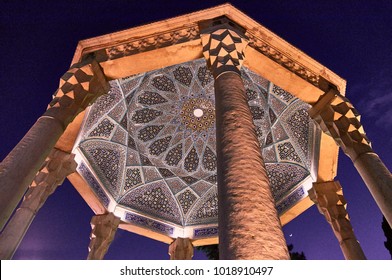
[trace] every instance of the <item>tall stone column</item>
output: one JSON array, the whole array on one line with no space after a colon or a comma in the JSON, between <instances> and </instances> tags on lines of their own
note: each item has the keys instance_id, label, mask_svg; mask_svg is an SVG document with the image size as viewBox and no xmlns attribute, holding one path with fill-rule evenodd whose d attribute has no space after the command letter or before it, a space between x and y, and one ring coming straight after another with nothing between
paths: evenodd
<instances>
[{"instance_id":1,"label":"tall stone column","mask_svg":"<svg viewBox=\"0 0 392 280\"><path fill-rule=\"evenodd\" d=\"M320 212L325 218L330 225L339 243L344 256L348 260L365 260L366 258L356 238L346 210L346 202L343 194L341 184L337 181L330 181L332 182L313 183L313 187L308 192L311 199L317 206Z\"/></svg>"},{"instance_id":2,"label":"tall stone column","mask_svg":"<svg viewBox=\"0 0 392 280\"><path fill-rule=\"evenodd\" d=\"M90 260L102 260L107 252L110 245L114 238L120 222L120 218L116 217L112 212L105 214L101 215L97 215L92 218L91 223L92 231L90 236L89 253L87 259Z\"/></svg>"},{"instance_id":3,"label":"tall stone column","mask_svg":"<svg viewBox=\"0 0 392 280\"><path fill-rule=\"evenodd\" d=\"M169 245L169 250L170 260L191 260L193 256L194 252L193 246L189 238L179 238L179 237Z\"/></svg>"},{"instance_id":4,"label":"tall stone column","mask_svg":"<svg viewBox=\"0 0 392 280\"><path fill-rule=\"evenodd\" d=\"M2 229L26 191L39 169L54 146L70 122L91 103L95 101L97 97L105 93L109 90L109 85L106 81L104 76L98 63L94 61L89 64L73 67L61 77L59 88L56 92L52 101L49 105L47 111L40 117L23 138L0 164L0 230Z\"/></svg>"},{"instance_id":5,"label":"tall stone column","mask_svg":"<svg viewBox=\"0 0 392 280\"><path fill-rule=\"evenodd\" d=\"M360 115L348 99L341 95L333 85L326 88L326 92L309 111L309 115L318 123L323 131L334 138L335 142L339 145L346 155L350 157L353 163L389 224L392 225L392 175L375 152L373 151L360 121Z\"/></svg>"},{"instance_id":6,"label":"tall stone column","mask_svg":"<svg viewBox=\"0 0 392 280\"><path fill-rule=\"evenodd\" d=\"M252 117L247 101L244 85L241 77L240 70L244 57L244 51L247 41L240 28L235 28L235 23L230 22L226 19L219 19L220 23L216 23L205 29L202 34L203 52L215 80L217 155L219 226L220 259L289 259L287 247L275 206L254 125Z\"/></svg>"},{"instance_id":7,"label":"tall stone column","mask_svg":"<svg viewBox=\"0 0 392 280\"><path fill-rule=\"evenodd\" d=\"M35 177L24 197L23 201L6 226L0 236L0 259L11 259L40 208L41 208L49 196L55 191L58 186L62 184L66 176L76 171L77 164L74 160L74 155L62 151L54 148L50 153L40 170Z\"/></svg>"}]
</instances>

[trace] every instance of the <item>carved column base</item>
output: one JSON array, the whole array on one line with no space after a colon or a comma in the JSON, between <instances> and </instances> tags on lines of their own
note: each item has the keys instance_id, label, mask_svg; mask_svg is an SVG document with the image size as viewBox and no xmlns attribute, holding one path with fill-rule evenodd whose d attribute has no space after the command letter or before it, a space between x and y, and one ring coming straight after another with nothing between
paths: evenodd
<instances>
[{"instance_id":1,"label":"carved column base","mask_svg":"<svg viewBox=\"0 0 392 280\"><path fill-rule=\"evenodd\" d=\"M170 244L169 249L170 260L191 260L193 256L194 252L193 246L189 238L182 238L178 237L174 242Z\"/></svg>"},{"instance_id":2,"label":"carved column base","mask_svg":"<svg viewBox=\"0 0 392 280\"><path fill-rule=\"evenodd\" d=\"M354 234L351 223L350 223L346 209L346 202L343 195L341 186L338 181L330 181L332 182L313 183L313 188L309 190L309 196L317 206L320 212L331 226L334 233L339 242L342 251L344 256L347 260L364 260L366 258Z\"/></svg>"},{"instance_id":3,"label":"carved column base","mask_svg":"<svg viewBox=\"0 0 392 280\"><path fill-rule=\"evenodd\" d=\"M117 217L112 213L107 214L99 215L93 217L91 221L92 232L90 236L90 239L88 260L102 260L104 256L107 252L109 246L113 240L119 224L121 219Z\"/></svg>"}]
</instances>

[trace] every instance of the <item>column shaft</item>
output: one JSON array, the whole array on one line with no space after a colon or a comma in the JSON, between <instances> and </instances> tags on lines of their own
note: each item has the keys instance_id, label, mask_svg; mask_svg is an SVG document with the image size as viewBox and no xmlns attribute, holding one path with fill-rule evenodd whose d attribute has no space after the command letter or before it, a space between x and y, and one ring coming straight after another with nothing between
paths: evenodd
<instances>
[{"instance_id":1,"label":"column shaft","mask_svg":"<svg viewBox=\"0 0 392 280\"><path fill-rule=\"evenodd\" d=\"M216 123L217 150L218 199L219 215L218 219L219 227L219 250L220 259L289 259L288 251L272 195L253 120L247 101L244 85L240 75L240 68L244 61L244 50L247 45L247 39L244 33L244 29L226 17L221 17L200 24L203 30L201 36L204 55L215 79Z\"/></svg>"},{"instance_id":2,"label":"column shaft","mask_svg":"<svg viewBox=\"0 0 392 280\"><path fill-rule=\"evenodd\" d=\"M34 212L27 208L18 208L7 225L4 229L0 236L0 260L7 260L11 259L19 246L19 245L26 233L29 227L35 216Z\"/></svg>"},{"instance_id":3,"label":"column shaft","mask_svg":"<svg viewBox=\"0 0 392 280\"><path fill-rule=\"evenodd\" d=\"M384 164L378 156L377 154L368 152L358 156L354 162L355 167L367 186L374 199L390 226L392 225L392 175Z\"/></svg>"},{"instance_id":4,"label":"column shaft","mask_svg":"<svg viewBox=\"0 0 392 280\"><path fill-rule=\"evenodd\" d=\"M217 134L218 188L219 214L219 225L220 259L289 259L287 247L275 206L262 156L260 146L256 134L251 113L247 102L245 90L241 77L237 73L231 72L225 72L215 79L215 83Z\"/></svg>"}]
</instances>

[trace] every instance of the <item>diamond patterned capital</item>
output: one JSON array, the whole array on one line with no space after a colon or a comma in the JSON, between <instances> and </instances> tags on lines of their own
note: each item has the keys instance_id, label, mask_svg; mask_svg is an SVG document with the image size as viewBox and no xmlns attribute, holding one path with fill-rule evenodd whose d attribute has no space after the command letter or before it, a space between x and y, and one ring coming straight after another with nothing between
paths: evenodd
<instances>
[{"instance_id":1,"label":"diamond patterned capital","mask_svg":"<svg viewBox=\"0 0 392 280\"><path fill-rule=\"evenodd\" d=\"M330 225L335 235L339 242L342 252L346 259L351 260L355 259L358 260L362 260L366 259L365 255L356 238L346 210L346 202L343 194L341 184L337 181L325 182L313 183L313 187L308 191L310 199L316 204L321 214L323 214L325 218Z\"/></svg>"},{"instance_id":2,"label":"diamond patterned capital","mask_svg":"<svg viewBox=\"0 0 392 280\"><path fill-rule=\"evenodd\" d=\"M236 32L227 28L221 28L223 29L218 29L209 33L201 34L203 49L203 54L207 62L207 63L215 78L224 72L231 71L239 74L244 60L244 51L248 43L247 39L240 35Z\"/></svg>"},{"instance_id":3,"label":"diamond patterned capital","mask_svg":"<svg viewBox=\"0 0 392 280\"><path fill-rule=\"evenodd\" d=\"M70 69L61 77L58 90L55 93L52 100L49 105L45 115L53 117L62 122L63 126L65 127L81 112L89 105L92 103L100 96L107 93L109 89L109 85L99 65L96 61L92 61L90 64L74 67Z\"/></svg>"},{"instance_id":4,"label":"diamond patterned capital","mask_svg":"<svg viewBox=\"0 0 392 280\"><path fill-rule=\"evenodd\" d=\"M338 90L332 89L321 96L317 103L309 110L309 114L325 133L333 137L335 141L350 158L354 161L360 155L367 152L372 152L371 144L365 133L362 125L360 121L360 115L347 98L339 94Z\"/></svg>"},{"instance_id":5,"label":"diamond patterned capital","mask_svg":"<svg viewBox=\"0 0 392 280\"><path fill-rule=\"evenodd\" d=\"M31 211L36 212L40 209L50 195L55 191L58 186L62 184L65 178L76 170L77 165L74 159L75 154L70 154L54 148L48 156L42 166L40 170L35 177L26 193L20 208L29 208Z\"/></svg>"},{"instance_id":6,"label":"diamond patterned capital","mask_svg":"<svg viewBox=\"0 0 392 280\"><path fill-rule=\"evenodd\" d=\"M351 238L355 238L349 218L346 209L346 201L343 195L342 187L338 181L330 181L332 182L313 183L313 187L308 192L311 199L317 206L320 212L331 226L340 243L343 240Z\"/></svg>"}]
</instances>

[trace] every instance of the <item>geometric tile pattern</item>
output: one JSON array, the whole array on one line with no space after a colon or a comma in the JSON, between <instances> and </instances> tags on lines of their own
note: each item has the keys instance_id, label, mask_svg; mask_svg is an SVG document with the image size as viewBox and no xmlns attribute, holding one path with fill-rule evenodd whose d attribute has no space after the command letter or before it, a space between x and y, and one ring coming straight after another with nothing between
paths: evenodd
<instances>
[{"instance_id":1,"label":"geometric tile pattern","mask_svg":"<svg viewBox=\"0 0 392 280\"><path fill-rule=\"evenodd\" d=\"M212 82L213 79L212 78L207 67L208 66L203 66L198 69L197 76L200 83L202 87L203 87Z\"/></svg>"},{"instance_id":2,"label":"geometric tile pattern","mask_svg":"<svg viewBox=\"0 0 392 280\"><path fill-rule=\"evenodd\" d=\"M94 175L92 174L84 163L82 163L78 166L77 170L88 183L90 187L95 193L99 198L105 207L108 207L110 200L101 186L97 181Z\"/></svg>"},{"instance_id":3,"label":"geometric tile pattern","mask_svg":"<svg viewBox=\"0 0 392 280\"><path fill-rule=\"evenodd\" d=\"M140 169L136 168L128 168L126 172L126 176L125 180L124 191L127 191L133 187L138 185L142 183Z\"/></svg>"},{"instance_id":4,"label":"geometric tile pattern","mask_svg":"<svg viewBox=\"0 0 392 280\"><path fill-rule=\"evenodd\" d=\"M91 132L89 136L92 137L100 137L109 138L114 127L114 124L107 119L105 119L101 122L100 122L98 126Z\"/></svg>"},{"instance_id":5,"label":"geometric tile pattern","mask_svg":"<svg viewBox=\"0 0 392 280\"><path fill-rule=\"evenodd\" d=\"M301 160L295 150L293 146L290 142L284 142L286 143L281 143L277 145L278 150L280 159L283 161L292 161L296 162L301 163Z\"/></svg>"},{"instance_id":6,"label":"geometric tile pattern","mask_svg":"<svg viewBox=\"0 0 392 280\"><path fill-rule=\"evenodd\" d=\"M184 167L188 172L196 171L197 168L199 163L199 158L197 154L196 149L193 147L185 158Z\"/></svg>"},{"instance_id":7,"label":"geometric tile pattern","mask_svg":"<svg viewBox=\"0 0 392 280\"><path fill-rule=\"evenodd\" d=\"M173 71L174 77L175 79L181 83L186 86L190 86L192 81L193 75L191 70L187 67L180 66Z\"/></svg>"},{"instance_id":8,"label":"geometric tile pattern","mask_svg":"<svg viewBox=\"0 0 392 280\"><path fill-rule=\"evenodd\" d=\"M300 200L306 196L307 194L304 189L303 187L300 187L297 189L292 193L289 196L288 195L284 201L276 206L278 213L282 213L287 209L288 209L295 204Z\"/></svg>"},{"instance_id":9,"label":"geometric tile pattern","mask_svg":"<svg viewBox=\"0 0 392 280\"><path fill-rule=\"evenodd\" d=\"M204 238L213 236L217 236L218 234L218 228L216 227L208 227L210 228L205 228L195 229L194 232L194 236L200 238Z\"/></svg>"},{"instance_id":10,"label":"geometric tile pattern","mask_svg":"<svg viewBox=\"0 0 392 280\"><path fill-rule=\"evenodd\" d=\"M181 143L180 143L170 150L167 154L165 160L166 163L171 166L176 166L180 161L182 157L182 152L183 148Z\"/></svg>"},{"instance_id":11,"label":"geometric tile pattern","mask_svg":"<svg viewBox=\"0 0 392 280\"><path fill-rule=\"evenodd\" d=\"M200 98L192 98L184 102L183 106L181 111L182 121L187 128L193 130L200 131L204 131L214 126L215 121L214 108L214 104L209 100L204 99ZM195 110L200 110L200 116L195 116Z\"/></svg>"},{"instance_id":12,"label":"geometric tile pattern","mask_svg":"<svg viewBox=\"0 0 392 280\"><path fill-rule=\"evenodd\" d=\"M205 152L203 158L203 165L204 169L211 171L214 171L216 168L216 162L217 158L212 149L207 146L205 150Z\"/></svg>"},{"instance_id":13,"label":"geometric tile pattern","mask_svg":"<svg viewBox=\"0 0 392 280\"><path fill-rule=\"evenodd\" d=\"M181 193L182 194L177 195L178 200L183 210L184 214L186 214L189 210L194 202L196 201L197 197L197 196L193 194L194 193L189 190L187 190Z\"/></svg>"},{"instance_id":14,"label":"geometric tile pattern","mask_svg":"<svg viewBox=\"0 0 392 280\"><path fill-rule=\"evenodd\" d=\"M139 131L139 133L138 138L143 141L146 142L150 140L155 138L162 129L165 126L161 125L159 126L147 126Z\"/></svg>"},{"instance_id":15,"label":"geometric tile pattern","mask_svg":"<svg viewBox=\"0 0 392 280\"><path fill-rule=\"evenodd\" d=\"M204 58L109 82L111 89L108 95L101 96L88 110L79 139L78 148L87 162L82 164L90 167L97 179L88 181L103 200L105 192L100 191L95 182L101 182L112 200L128 210L127 214L130 221L137 225L156 231L167 231L165 222L184 227L192 225L198 228L197 234L201 237L217 233L216 227L218 210L217 201L215 113L214 80L207 66ZM249 106L251 110L272 190L279 212L282 213L294 204L293 199L297 197L293 195L310 176L312 168L312 158L315 154L314 145L320 132L309 117L308 112L309 106L292 95L242 66L240 72L244 82Z\"/></svg>"},{"instance_id":16,"label":"geometric tile pattern","mask_svg":"<svg viewBox=\"0 0 392 280\"><path fill-rule=\"evenodd\" d=\"M159 222L131 213L127 212L125 216L125 219L130 222L155 231L161 233L168 235L172 235L174 231L174 228Z\"/></svg>"},{"instance_id":17,"label":"geometric tile pattern","mask_svg":"<svg viewBox=\"0 0 392 280\"><path fill-rule=\"evenodd\" d=\"M215 191L211 191L199 201L197 205L195 205L194 209L188 219L186 224L192 225L197 223L198 220L204 220L206 223L211 222L217 221L218 213L218 201L217 192Z\"/></svg>"},{"instance_id":18,"label":"geometric tile pattern","mask_svg":"<svg viewBox=\"0 0 392 280\"><path fill-rule=\"evenodd\" d=\"M266 163L266 167L269 180L275 201L279 201L283 196L296 187L300 183L307 178L308 174L303 169L303 168L295 164L281 163L276 164Z\"/></svg>"},{"instance_id":19,"label":"geometric tile pattern","mask_svg":"<svg viewBox=\"0 0 392 280\"><path fill-rule=\"evenodd\" d=\"M154 105L164 103L168 101L158 93L154 92L145 92L141 94L140 93L138 101L140 104L149 105Z\"/></svg>"}]
</instances>

